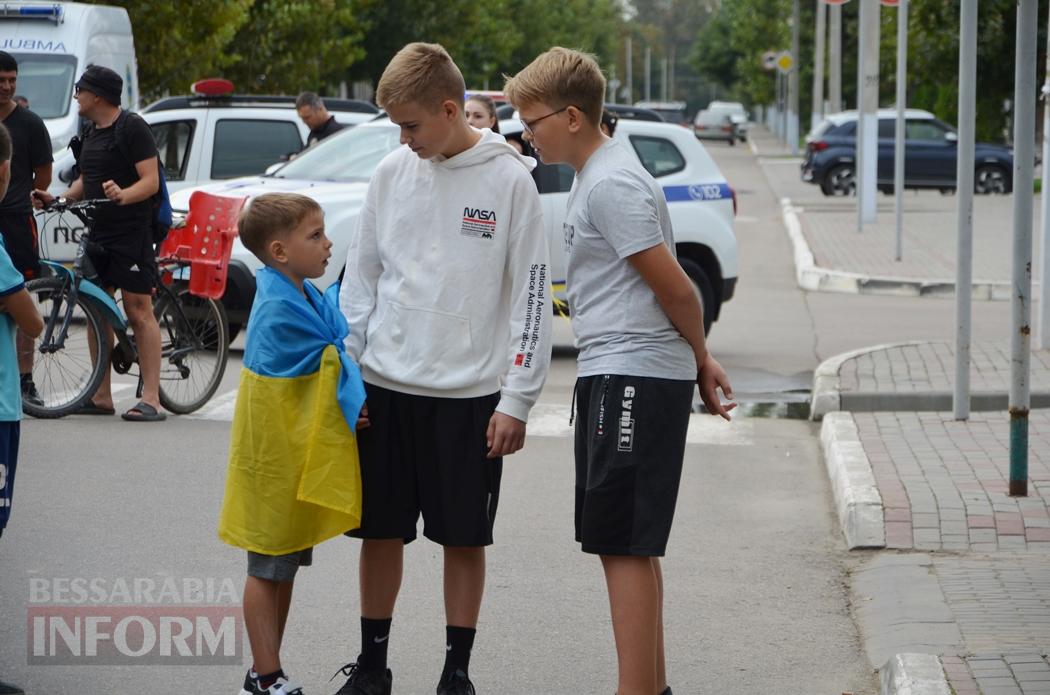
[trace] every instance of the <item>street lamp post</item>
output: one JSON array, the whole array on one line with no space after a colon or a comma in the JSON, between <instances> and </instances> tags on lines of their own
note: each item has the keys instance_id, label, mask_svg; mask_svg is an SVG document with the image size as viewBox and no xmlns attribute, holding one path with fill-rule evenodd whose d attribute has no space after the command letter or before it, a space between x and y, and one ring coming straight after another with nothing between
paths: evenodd
<instances>
[{"instance_id":1,"label":"street lamp post","mask_svg":"<svg viewBox=\"0 0 1050 695\"><path fill-rule=\"evenodd\" d=\"M811 112L811 130L815 130L822 120L824 111L824 83L826 22L827 8L823 0L816 0L816 25L812 107Z\"/></svg>"},{"instance_id":2,"label":"street lamp post","mask_svg":"<svg viewBox=\"0 0 1050 695\"><path fill-rule=\"evenodd\" d=\"M841 58L842 54L841 45L841 21L842 7L838 3L829 7L829 108L831 113L837 113L842 111L841 84Z\"/></svg>"},{"instance_id":3,"label":"street lamp post","mask_svg":"<svg viewBox=\"0 0 1050 695\"><path fill-rule=\"evenodd\" d=\"M903 254L903 204L905 169L905 146L906 140L905 123L907 95L908 0L900 0L898 8L896 96L897 104L897 115L895 127L894 190L895 196L896 238L895 259L901 262Z\"/></svg>"},{"instance_id":4,"label":"street lamp post","mask_svg":"<svg viewBox=\"0 0 1050 695\"><path fill-rule=\"evenodd\" d=\"M792 11L792 42L791 55L794 63L788 77L788 89L789 95L787 133L788 144L792 155L799 155L799 73L800 63L799 59L800 39L800 0L793 0Z\"/></svg>"},{"instance_id":5,"label":"street lamp post","mask_svg":"<svg viewBox=\"0 0 1050 695\"><path fill-rule=\"evenodd\" d=\"M878 0L860 0L860 40L858 66L858 116L855 173L855 188L858 200L858 230L862 230L864 224L874 222L876 218L876 190L878 137L879 33L880 6Z\"/></svg>"}]
</instances>

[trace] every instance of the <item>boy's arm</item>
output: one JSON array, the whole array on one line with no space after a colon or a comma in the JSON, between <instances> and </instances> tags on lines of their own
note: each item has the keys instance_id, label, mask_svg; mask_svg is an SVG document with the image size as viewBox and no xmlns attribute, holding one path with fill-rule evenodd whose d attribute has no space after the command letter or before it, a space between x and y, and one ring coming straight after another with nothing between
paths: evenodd
<instances>
[{"instance_id":1,"label":"boy's arm","mask_svg":"<svg viewBox=\"0 0 1050 695\"><path fill-rule=\"evenodd\" d=\"M691 282L665 244L661 243L656 246L629 256L627 260L643 278L653 291L662 309L682 336L687 340L693 349L698 371L698 379L701 397L709 413L730 419L728 413L736 404L723 405L716 391L720 387L728 399L732 399L732 390L728 378L720 365L708 352L703 327L702 306Z\"/></svg>"},{"instance_id":2,"label":"boy's arm","mask_svg":"<svg viewBox=\"0 0 1050 695\"><path fill-rule=\"evenodd\" d=\"M622 259L627 260L652 289L659 304L672 323L693 349L702 399L709 412L729 419L728 413L735 405L723 406L716 390L720 387L728 398L732 397L729 381L721 367L708 353L703 327L702 307L693 285L665 243L659 215L659 207L650 187L642 182L622 176L606 179L593 188L588 199L588 212L594 225Z\"/></svg>"},{"instance_id":3,"label":"boy's arm","mask_svg":"<svg viewBox=\"0 0 1050 695\"><path fill-rule=\"evenodd\" d=\"M0 311L9 314L14 320L19 329L32 338L38 337L44 329L44 321L38 312L30 295L23 287L11 293L0 297Z\"/></svg>"},{"instance_id":4,"label":"boy's arm","mask_svg":"<svg viewBox=\"0 0 1050 695\"><path fill-rule=\"evenodd\" d=\"M375 208L376 186L374 181L369 187L356 230L349 245L344 272L339 294L339 308L348 322L349 332L344 342L347 353L357 362L365 348L365 338L369 319L375 307L378 281L382 268L376 241L376 217Z\"/></svg>"},{"instance_id":5,"label":"boy's arm","mask_svg":"<svg viewBox=\"0 0 1050 695\"><path fill-rule=\"evenodd\" d=\"M545 381L551 357L551 330L552 312L549 281L549 253L538 194L530 179L515 198L514 225L509 242L506 270L511 287L510 342L508 349L509 368L504 381L500 402L490 423L488 440L490 459L519 450L524 442L525 424L530 410L536 401Z\"/></svg>"}]
</instances>

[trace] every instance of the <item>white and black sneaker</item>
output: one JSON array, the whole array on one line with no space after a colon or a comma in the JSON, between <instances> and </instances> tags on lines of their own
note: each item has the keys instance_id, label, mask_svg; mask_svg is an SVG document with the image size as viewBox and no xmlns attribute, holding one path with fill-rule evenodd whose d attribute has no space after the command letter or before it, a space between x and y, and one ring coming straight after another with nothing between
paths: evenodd
<instances>
[{"instance_id":1,"label":"white and black sneaker","mask_svg":"<svg viewBox=\"0 0 1050 695\"><path fill-rule=\"evenodd\" d=\"M263 688L258 678L258 674L250 670L246 675L245 683L240 695L303 695L302 687L298 684L283 676L279 677L269 688Z\"/></svg>"}]
</instances>

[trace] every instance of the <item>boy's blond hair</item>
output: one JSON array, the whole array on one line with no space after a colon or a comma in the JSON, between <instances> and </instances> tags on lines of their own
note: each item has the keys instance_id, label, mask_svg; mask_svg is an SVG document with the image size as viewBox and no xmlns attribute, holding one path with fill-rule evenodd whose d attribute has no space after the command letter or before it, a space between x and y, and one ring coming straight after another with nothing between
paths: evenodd
<instances>
[{"instance_id":1,"label":"boy's blond hair","mask_svg":"<svg viewBox=\"0 0 1050 695\"><path fill-rule=\"evenodd\" d=\"M581 109L585 113L587 121L599 128L604 105L606 81L593 55L581 51L560 47L553 47L536 58L526 67L508 80L504 88L504 93L512 104L519 106L542 102L555 109L561 109L571 105Z\"/></svg>"},{"instance_id":2,"label":"boy's blond hair","mask_svg":"<svg viewBox=\"0 0 1050 695\"><path fill-rule=\"evenodd\" d=\"M259 260L268 265L272 262L266 248L274 239L283 239L307 217L312 214L323 214L321 207L315 200L306 196L292 193L272 193L261 195L253 199L245 210L241 212L237 225L241 241Z\"/></svg>"},{"instance_id":3,"label":"boy's blond hair","mask_svg":"<svg viewBox=\"0 0 1050 695\"><path fill-rule=\"evenodd\" d=\"M464 106L465 82L461 72L445 49L439 44L416 42L407 45L398 52L386 67L379 81L376 94L376 102L382 109L414 102L429 110L437 110L445 100L451 100L458 104L461 110Z\"/></svg>"}]
</instances>

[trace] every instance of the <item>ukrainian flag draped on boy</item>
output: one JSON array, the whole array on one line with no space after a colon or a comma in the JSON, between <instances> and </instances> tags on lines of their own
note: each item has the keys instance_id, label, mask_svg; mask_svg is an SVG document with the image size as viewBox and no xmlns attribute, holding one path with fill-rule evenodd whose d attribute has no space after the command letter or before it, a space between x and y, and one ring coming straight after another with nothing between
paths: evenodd
<instances>
[{"instance_id":1,"label":"ukrainian flag draped on boy","mask_svg":"<svg viewBox=\"0 0 1050 695\"><path fill-rule=\"evenodd\" d=\"M233 424L227 481L218 534L224 542L250 551L270 555L286 554L307 548L359 526L361 510L361 485L355 426L366 396L357 364L344 352L343 341L349 331L344 317L309 282L303 284L309 300L280 272L268 267L256 273L257 289L251 314Z\"/></svg>"}]
</instances>

